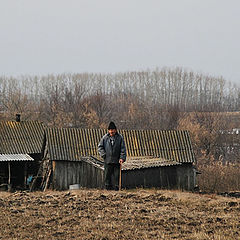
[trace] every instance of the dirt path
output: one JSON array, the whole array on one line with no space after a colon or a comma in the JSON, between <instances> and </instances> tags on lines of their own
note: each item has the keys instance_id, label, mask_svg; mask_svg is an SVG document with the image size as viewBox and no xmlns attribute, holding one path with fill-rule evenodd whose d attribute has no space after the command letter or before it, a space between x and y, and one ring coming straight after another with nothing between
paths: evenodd
<instances>
[{"instance_id":1,"label":"dirt path","mask_svg":"<svg viewBox=\"0 0 240 240\"><path fill-rule=\"evenodd\" d=\"M96 239L198 239L240 239L240 199L229 198L213 195L201 195L174 191L146 190L124 191L119 192L100 190L78 190L69 192L59 192L49 191L44 193L40 192L29 193L27 192L19 192L11 193L0 192L0 239Z\"/></svg>"}]
</instances>

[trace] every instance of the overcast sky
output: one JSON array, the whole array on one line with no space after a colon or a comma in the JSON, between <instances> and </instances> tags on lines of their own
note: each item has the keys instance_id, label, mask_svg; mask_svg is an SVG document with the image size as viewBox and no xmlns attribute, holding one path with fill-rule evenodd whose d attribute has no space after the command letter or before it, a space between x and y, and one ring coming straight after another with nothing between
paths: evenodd
<instances>
[{"instance_id":1,"label":"overcast sky","mask_svg":"<svg viewBox=\"0 0 240 240\"><path fill-rule=\"evenodd\" d=\"M240 84L240 13L240 0L234 0L98 0L0 0L0 75L15 76L30 74L44 75L49 73L112 72L134 71L176 66L217 77L222 76L228 81L232 81Z\"/></svg>"}]
</instances>

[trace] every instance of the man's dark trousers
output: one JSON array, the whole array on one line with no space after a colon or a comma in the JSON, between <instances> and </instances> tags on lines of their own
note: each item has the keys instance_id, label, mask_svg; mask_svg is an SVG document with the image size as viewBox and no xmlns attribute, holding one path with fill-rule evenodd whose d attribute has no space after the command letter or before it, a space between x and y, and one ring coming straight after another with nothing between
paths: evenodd
<instances>
[{"instance_id":1,"label":"man's dark trousers","mask_svg":"<svg viewBox=\"0 0 240 240\"><path fill-rule=\"evenodd\" d=\"M114 189L115 190L119 190L119 180L120 168L120 164L118 163L104 163L104 175L105 185L106 189L110 190ZM113 184L112 181L112 177L113 179Z\"/></svg>"}]
</instances>

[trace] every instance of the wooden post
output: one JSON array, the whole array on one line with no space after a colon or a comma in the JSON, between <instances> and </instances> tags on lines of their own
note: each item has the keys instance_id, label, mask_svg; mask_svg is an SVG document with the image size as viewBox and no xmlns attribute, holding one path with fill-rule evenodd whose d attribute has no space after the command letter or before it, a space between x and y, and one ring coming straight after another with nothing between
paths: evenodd
<instances>
[{"instance_id":1,"label":"wooden post","mask_svg":"<svg viewBox=\"0 0 240 240\"><path fill-rule=\"evenodd\" d=\"M45 192L48 186L49 181L51 173L51 169L50 167L48 174L45 184L45 186L43 190Z\"/></svg>"}]
</instances>

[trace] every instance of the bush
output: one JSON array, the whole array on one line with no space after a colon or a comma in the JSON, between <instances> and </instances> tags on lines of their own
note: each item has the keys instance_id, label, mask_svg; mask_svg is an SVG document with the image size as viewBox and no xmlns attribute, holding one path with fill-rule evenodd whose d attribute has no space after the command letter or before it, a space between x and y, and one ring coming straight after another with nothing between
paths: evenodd
<instances>
[{"instance_id":1,"label":"bush","mask_svg":"<svg viewBox=\"0 0 240 240\"><path fill-rule=\"evenodd\" d=\"M240 189L240 164L238 163L232 163L228 162L224 163L220 161L215 161L211 159L207 160L209 161L199 161L197 168L201 173L198 177L198 182L200 190L204 192L218 193L223 192L235 191L239 191Z\"/></svg>"}]
</instances>

